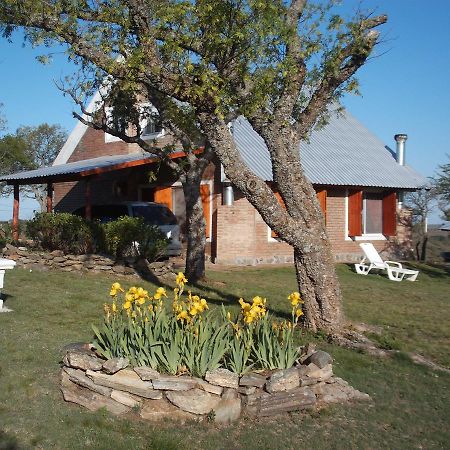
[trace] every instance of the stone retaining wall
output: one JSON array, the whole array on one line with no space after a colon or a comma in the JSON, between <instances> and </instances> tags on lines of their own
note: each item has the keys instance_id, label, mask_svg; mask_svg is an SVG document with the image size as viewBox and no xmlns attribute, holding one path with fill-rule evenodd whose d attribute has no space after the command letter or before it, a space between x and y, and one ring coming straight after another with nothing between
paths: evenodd
<instances>
[{"instance_id":1,"label":"stone retaining wall","mask_svg":"<svg viewBox=\"0 0 450 450\"><path fill-rule=\"evenodd\" d=\"M15 247L11 245L7 245L3 250L0 250L0 255L12 260L16 261L18 267L41 270L59 270L67 272L82 271L98 272L125 275L139 275L145 272L150 272L154 275L158 276L173 275L172 270L173 264L169 262L160 262L148 263L144 260L136 261L134 257L119 261L104 255L93 254L79 255L65 255L62 251L58 250L50 252L43 252L31 250L24 247Z\"/></svg>"},{"instance_id":2,"label":"stone retaining wall","mask_svg":"<svg viewBox=\"0 0 450 450\"><path fill-rule=\"evenodd\" d=\"M218 369L206 373L205 380L185 375L177 376L162 374L148 367L129 367L129 361L124 358L117 358L105 361L99 358L85 346L84 348L68 351L63 360L61 388L65 400L81 405L93 411L104 407L113 414L122 415L127 413L138 414L142 419L157 420L169 418L184 422L188 420L207 420L222 423L229 423L236 420L243 415L258 417L271 416L285 412L320 408L327 404L352 400L370 400L369 395L356 390L345 381L333 375L331 356L323 351L310 351L303 356L297 365L289 369L246 374L240 377L236 374L225 369Z\"/></svg>"}]
</instances>

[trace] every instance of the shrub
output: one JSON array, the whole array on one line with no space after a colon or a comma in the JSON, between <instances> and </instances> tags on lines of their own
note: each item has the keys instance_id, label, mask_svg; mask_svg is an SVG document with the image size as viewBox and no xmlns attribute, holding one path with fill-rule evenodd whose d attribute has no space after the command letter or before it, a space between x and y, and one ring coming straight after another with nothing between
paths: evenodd
<instances>
[{"instance_id":1,"label":"shrub","mask_svg":"<svg viewBox=\"0 0 450 450\"><path fill-rule=\"evenodd\" d=\"M37 241L44 250L62 250L64 253L81 254L94 251L100 246L102 233L98 222L89 222L78 216L67 213L37 213L34 218L27 223L27 233L33 240Z\"/></svg>"},{"instance_id":2,"label":"shrub","mask_svg":"<svg viewBox=\"0 0 450 450\"><path fill-rule=\"evenodd\" d=\"M135 255L153 261L163 255L168 245L169 241L157 226L145 224L143 217L135 217L123 216L114 221L103 224L104 230L106 248L107 252L116 257L122 257L128 255Z\"/></svg>"},{"instance_id":3,"label":"shrub","mask_svg":"<svg viewBox=\"0 0 450 450\"><path fill-rule=\"evenodd\" d=\"M300 306L302 302L298 293L293 293L288 297L292 306L292 320L279 323L274 322L267 312L265 299L258 296L253 298L251 305L240 298L241 310L233 322L231 313L226 311L224 307L211 311L206 300L183 290L187 280L180 272L177 277L177 286L174 290L171 305L165 305L167 296L166 290L160 286L152 296L143 288L131 287L126 293L119 283L113 283L110 293L113 302L105 304L103 322L100 328L92 325L95 335L94 344L98 352L106 358L127 357L134 366L146 365L161 372L174 374L189 373L195 376L204 376L207 371L222 367L226 367L238 374L246 373L250 368L261 369L287 368L292 366L298 357L298 350L294 344L294 329L302 313Z\"/></svg>"}]
</instances>

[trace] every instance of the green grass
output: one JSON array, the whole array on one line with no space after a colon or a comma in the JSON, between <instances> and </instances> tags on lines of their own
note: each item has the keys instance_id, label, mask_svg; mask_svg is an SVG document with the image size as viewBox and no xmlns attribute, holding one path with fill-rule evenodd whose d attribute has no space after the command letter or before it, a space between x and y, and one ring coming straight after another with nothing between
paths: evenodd
<instances>
[{"instance_id":1,"label":"green grass","mask_svg":"<svg viewBox=\"0 0 450 450\"><path fill-rule=\"evenodd\" d=\"M379 359L330 345L316 338L319 346L333 354L335 360L334 371L356 387L372 395L373 403L334 406L313 414L294 413L273 419L248 421L224 428L209 424L192 423L181 426L175 423L151 424L132 417L116 418L102 411L93 413L63 401L58 386L58 376L63 346L72 342L86 342L93 336L89 325L99 321L110 284L116 279L106 276L15 270L7 273L5 290L6 303L14 312L0 315L0 449L40 448L45 449L233 449L302 449L449 448L450 444L450 376L414 364L402 353L391 359ZM348 320L383 326L383 333L378 339L381 346L420 353L442 365L450 366L450 286L448 273L444 270L423 265L417 282L394 283L379 275L357 276L346 265L339 265L338 272L343 288L345 312ZM212 303L235 303L240 296L248 298L258 294L267 296L272 311L281 316L288 313L287 295L295 288L295 277L291 268L247 268L208 272L208 281L200 286Z\"/></svg>"}]
</instances>

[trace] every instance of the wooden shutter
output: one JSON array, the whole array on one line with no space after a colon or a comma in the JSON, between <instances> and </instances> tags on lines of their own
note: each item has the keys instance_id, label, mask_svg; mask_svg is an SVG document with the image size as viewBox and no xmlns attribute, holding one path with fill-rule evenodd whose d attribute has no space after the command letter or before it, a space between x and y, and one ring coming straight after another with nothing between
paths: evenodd
<instances>
[{"instance_id":1,"label":"wooden shutter","mask_svg":"<svg viewBox=\"0 0 450 450\"><path fill-rule=\"evenodd\" d=\"M203 211L205 219L206 225L206 238L210 238L210 192L209 185L207 184L204 184L200 185L200 193L203 207Z\"/></svg>"},{"instance_id":2,"label":"wooden shutter","mask_svg":"<svg viewBox=\"0 0 450 450\"><path fill-rule=\"evenodd\" d=\"M285 204L279 192L275 191L274 190L274 194L278 201L282 206L284 208L285 208ZM271 231L271 237L273 238L277 238L278 236L276 232L272 230Z\"/></svg>"},{"instance_id":3,"label":"wooden shutter","mask_svg":"<svg viewBox=\"0 0 450 450\"><path fill-rule=\"evenodd\" d=\"M397 199L396 192L392 192L383 197L382 204L382 211L383 233L386 236L396 236L397 220Z\"/></svg>"},{"instance_id":4,"label":"wooden shutter","mask_svg":"<svg viewBox=\"0 0 450 450\"><path fill-rule=\"evenodd\" d=\"M169 187L165 186L160 186L155 188L154 197L154 201L157 203L163 204L167 206L170 210L173 210L172 199L172 189L169 185Z\"/></svg>"},{"instance_id":5,"label":"wooden shutter","mask_svg":"<svg viewBox=\"0 0 450 450\"><path fill-rule=\"evenodd\" d=\"M348 233L350 237L358 236L362 236L362 217L363 199L363 195L362 191L350 191L348 195Z\"/></svg>"},{"instance_id":6,"label":"wooden shutter","mask_svg":"<svg viewBox=\"0 0 450 450\"><path fill-rule=\"evenodd\" d=\"M326 224L327 214L327 190L325 189L321 189L315 192L318 200L320 204L320 206L324 216L325 222Z\"/></svg>"}]
</instances>

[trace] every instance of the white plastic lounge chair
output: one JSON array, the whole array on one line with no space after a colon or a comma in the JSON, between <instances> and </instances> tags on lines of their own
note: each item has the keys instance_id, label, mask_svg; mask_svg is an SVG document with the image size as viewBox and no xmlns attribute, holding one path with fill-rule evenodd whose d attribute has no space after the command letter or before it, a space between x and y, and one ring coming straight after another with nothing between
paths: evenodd
<instances>
[{"instance_id":1,"label":"white plastic lounge chair","mask_svg":"<svg viewBox=\"0 0 450 450\"><path fill-rule=\"evenodd\" d=\"M355 264L355 269L358 274L366 275L373 269L386 270L390 280L395 281L401 281L404 279L411 281L415 281L418 275L419 271L404 268L401 263L390 261L383 261L372 243L361 243L360 246L363 249L365 256L359 264ZM369 264L365 263L368 259Z\"/></svg>"},{"instance_id":2,"label":"white plastic lounge chair","mask_svg":"<svg viewBox=\"0 0 450 450\"><path fill-rule=\"evenodd\" d=\"M12 269L15 267L16 263L15 261L7 259L0 258L0 310L4 309L3 308L3 301L1 297L1 293L3 286L5 271L5 270Z\"/></svg>"}]
</instances>

